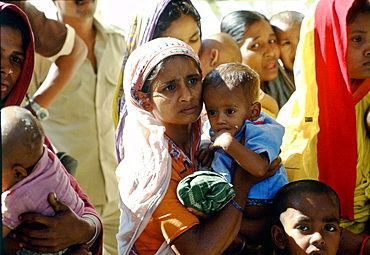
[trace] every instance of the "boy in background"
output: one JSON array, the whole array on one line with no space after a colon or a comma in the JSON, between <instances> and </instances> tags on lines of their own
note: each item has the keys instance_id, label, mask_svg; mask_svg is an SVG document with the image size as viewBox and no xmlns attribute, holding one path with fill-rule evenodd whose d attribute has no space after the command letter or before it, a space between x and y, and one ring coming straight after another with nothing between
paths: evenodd
<instances>
[{"instance_id":1,"label":"boy in background","mask_svg":"<svg viewBox=\"0 0 370 255\"><path fill-rule=\"evenodd\" d=\"M342 229L339 225L340 219L340 206L339 199L334 190L324 183L314 180L307 179L290 183L281 188L276 194L273 201L273 211L275 215L274 220L276 221L271 230L272 237L278 249L275 253L280 255L297 254L319 254L336 255L341 237Z\"/></svg>"}]
</instances>

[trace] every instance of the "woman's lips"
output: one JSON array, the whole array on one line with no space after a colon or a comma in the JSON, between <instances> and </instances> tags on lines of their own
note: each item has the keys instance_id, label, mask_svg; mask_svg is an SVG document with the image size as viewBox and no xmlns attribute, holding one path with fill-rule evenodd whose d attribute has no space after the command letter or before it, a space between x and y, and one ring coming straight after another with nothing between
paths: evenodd
<instances>
[{"instance_id":1,"label":"woman's lips","mask_svg":"<svg viewBox=\"0 0 370 255\"><path fill-rule=\"evenodd\" d=\"M275 62L271 63L270 63L266 65L265 66L264 68L269 70L274 69L277 67L277 63Z\"/></svg>"},{"instance_id":2,"label":"woman's lips","mask_svg":"<svg viewBox=\"0 0 370 255\"><path fill-rule=\"evenodd\" d=\"M4 92L7 90L8 86L7 86L3 84L1 84L1 91Z\"/></svg>"},{"instance_id":3,"label":"woman's lips","mask_svg":"<svg viewBox=\"0 0 370 255\"><path fill-rule=\"evenodd\" d=\"M191 114L195 112L197 109L197 107L195 106L191 106L193 107L189 107L181 110L181 113L187 114Z\"/></svg>"}]
</instances>

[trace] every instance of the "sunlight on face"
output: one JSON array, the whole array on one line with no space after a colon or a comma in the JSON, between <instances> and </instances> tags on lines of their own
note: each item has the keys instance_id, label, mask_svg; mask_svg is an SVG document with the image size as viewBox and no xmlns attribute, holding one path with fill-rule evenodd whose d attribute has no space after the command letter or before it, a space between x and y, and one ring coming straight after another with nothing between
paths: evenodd
<instances>
[{"instance_id":1,"label":"sunlight on face","mask_svg":"<svg viewBox=\"0 0 370 255\"><path fill-rule=\"evenodd\" d=\"M10 92L19 78L22 68L25 57L25 54L22 46L23 46L21 31L18 29L14 29L10 27L6 26L0 26L0 30L1 60L1 99L4 99Z\"/></svg>"},{"instance_id":2,"label":"sunlight on face","mask_svg":"<svg viewBox=\"0 0 370 255\"><path fill-rule=\"evenodd\" d=\"M278 60L280 56L280 51L277 42L276 36L271 26L268 21L264 20L260 20L260 21L253 23L245 33L244 36L244 41L240 47L243 59L243 63L248 65L257 72L260 76L261 81L268 81L272 80L276 78L278 74Z\"/></svg>"},{"instance_id":3,"label":"sunlight on face","mask_svg":"<svg viewBox=\"0 0 370 255\"><path fill-rule=\"evenodd\" d=\"M295 58L296 51L299 40L300 33L300 29L301 25L299 24L286 24L285 26L281 26L278 28L276 28L276 34L278 39L278 43L280 50L280 57L282 61L285 68L292 71Z\"/></svg>"},{"instance_id":4,"label":"sunlight on face","mask_svg":"<svg viewBox=\"0 0 370 255\"><path fill-rule=\"evenodd\" d=\"M150 102L153 108L153 113L157 120L159 120L166 128L169 125L187 125L196 121L200 114L202 105L201 100L202 87L200 71L195 61L188 57L179 55L172 57L166 61L155 79L151 82L151 91Z\"/></svg>"},{"instance_id":5,"label":"sunlight on face","mask_svg":"<svg viewBox=\"0 0 370 255\"><path fill-rule=\"evenodd\" d=\"M192 47L195 53L198 53L201 45L200 30L197 23L191 16L187 15L182 15L180 18L172 22L169 28L166 29L161 35L161 37L172 37L180 40L186 43Z\"/></svg>"},{"instance_id":6,"label":"sunlight on face","mask_svg":"<svg viewBox=\"0 0 370 255\"><path fill-rule=\"evenodd\" d=\"M295 201L291 201L288 209L280 215L280 220L283 225L286 236L286 244L289 254L317 254L334 255L336 254L341 236L341 229L339 225L339 207L329 196L306 193L298 198L292 199Z\"/></svg>"},{"instance_id":7,"label":"sunlight on face","mask_svg":"<svg viewBox=\"0 0 370 255\"><path fill-rule=\"evenodd\" d=\"M242 88L240 87L229 89L226 85L214 88L212 85L205 87L203 94L203 97L212 130L216 133L222 130L227 130L233 137L237 134L242 127L245 121L250 118L252 114L252 108L251 110L252 101L248 102L245 97L245 95Z\"/></svg>"}]
</instances>

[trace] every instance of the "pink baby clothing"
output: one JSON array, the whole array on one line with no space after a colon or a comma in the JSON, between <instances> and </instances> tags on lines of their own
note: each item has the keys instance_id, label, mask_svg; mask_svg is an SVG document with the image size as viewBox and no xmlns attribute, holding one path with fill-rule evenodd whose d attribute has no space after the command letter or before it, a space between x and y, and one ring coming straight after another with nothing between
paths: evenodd
<instances>
[{"instance_id":1,"label":"pink baby clothing","mask_svg":"<svg viewBox=\"0 0 370 255\"><path fill-rule=\"evenodd\" d=\"M82 216L84 212L84 203L72 186L67 172L56 155L45 146L44 147L44 152L42 156L35 166L30 175L25 178L6 191L2 193L2 223L11 229L15 228L21 223L18 218L20 214L27 212L37 212L49 216L53 216L55 212L47 200L49 192L54 192L57 196L59 200L68 205L77 215Z\"/></svg>"}]
</instances>

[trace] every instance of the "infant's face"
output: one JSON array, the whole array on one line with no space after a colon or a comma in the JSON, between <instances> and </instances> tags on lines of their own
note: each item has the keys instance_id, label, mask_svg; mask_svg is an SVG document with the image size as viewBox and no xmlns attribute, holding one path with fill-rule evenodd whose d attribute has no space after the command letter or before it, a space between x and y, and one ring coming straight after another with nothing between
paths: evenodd
<instances>
[{"instance_id":1,"label":"infant's face","mask_svg":"<svg viewBox=\"0 0 370 255\"><path fill-rule=\"evenodd\" d=\"M220 87L216 88L207 87L204 89L204 93L203 97L211 127L215 133L226 130L233 136L237 134L243 125L246 120L251 118L252 112L251 108L252 102L247 102L245 98L244 94L241 88L237 88L232 90L229 89L225 86Z\"/></svg>"},{"instance_id":2,"label":"infant's face","mask_svg":"<svg viewBox=\"0 0 370 255\"><path fill-rule=\"evenodd\" d=\"M13 169L9 167L9 166L4 158L3 157L2 168L2 192L3 192L9 189L16 183L17 183L17 178L16 180L15 175Z\"/></svg>"},{"instance_id":3,"label":"infant's face","mask_svg":"<svg viewBox=\"0 0 370 255\"><path fill-rule=\"evenodd\" d=\"M300 31L301 24L286 24L286 25L276 28L276 33L278 40L278 44L280 48L280 57L282 61L285 68L292 71L297 47L299 41Z\"/></svg>"}]
</instances>

